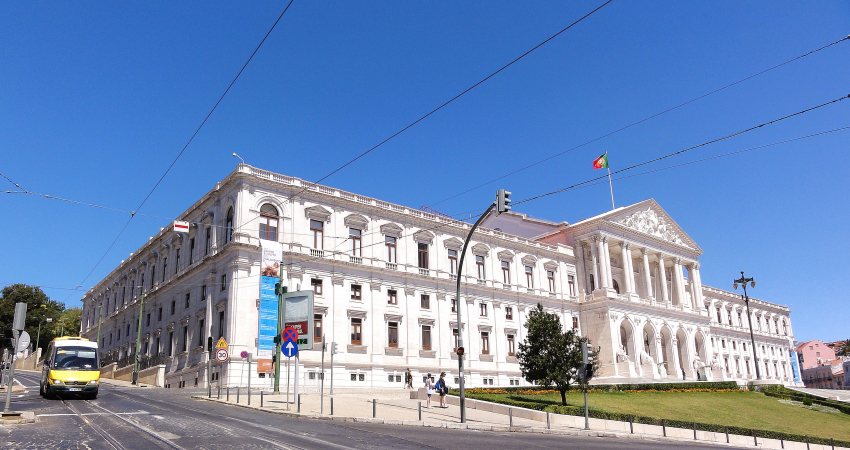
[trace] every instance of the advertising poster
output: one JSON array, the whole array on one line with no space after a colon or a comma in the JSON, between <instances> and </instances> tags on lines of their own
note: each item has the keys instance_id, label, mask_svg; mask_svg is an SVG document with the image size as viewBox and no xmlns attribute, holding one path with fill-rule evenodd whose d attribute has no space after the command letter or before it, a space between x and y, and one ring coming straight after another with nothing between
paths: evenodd
<instances>
[{"instance_id":1,"label":"advertising poster","mask_svg":"<svg viewBox=\"0 0 850 450\"><path fill-rule=\"evenodd\" d=\"M790 360L792 371L794 378L795 383L801 383L801 379L800 372L798 364L798 360L797 353L792 351L790 354Z\"/></svg>"},{"instance_id":2,"label":"advertising poster","mask_svg":"<svg viewBox=\"0 0 850 450\"><path fill-rule=\"evenodd\" d=\"M271 358L274 347L274 337L277 332L277 297L275 293L275 284L279 282L282 254L281 244L273 241L261 240L261 252L260 297L258 332L258 358Z\"/></svg>"},{"instance_id":3,"label":"advertising poster","mask_svg":"<svg viewBox=\"0 0 850 450\"><path fill-rule=\"evenodd\" d=\"M297 291L284 294L285 316L285 326L290 326L295 328L299 336L298 342L299 350L311 350L314 340L314 331L313 327L314 323L313 306L313 291Z\"/></svg>"}]
</instances>

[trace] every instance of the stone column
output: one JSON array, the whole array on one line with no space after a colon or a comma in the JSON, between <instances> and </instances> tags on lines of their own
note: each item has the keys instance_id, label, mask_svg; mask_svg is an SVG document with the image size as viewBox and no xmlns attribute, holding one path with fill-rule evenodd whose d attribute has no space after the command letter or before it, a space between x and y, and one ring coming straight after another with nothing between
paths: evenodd
<instances>
[{"instance_id":1,"label":"stone column","mask_svg":"<svg viewBox=\"0 0 850 450\"><path fill-rule=\"evenodd\" d=\"M696 300L697 306L699 310L705 310L704 299L702 293L702 289L701 278L699 268L699 263L695 262L692 266L692 282L694 285L694 291L696 295Z\"/></svg>"},{"instance_id":2,"label":"stone column","mask_svg":"<svg viewBox=\"0 0 850 450\"><path fill-rule=\"evenodd\" d=\"M594 285L592 291L601 288L599 272L598 251L599 246L598 238L594 236L592 243L590 243L592 261L592 273L594 281Z\"/></svg>"},{"instance_id":3,"label":"stone column","mask_svg":"<svg viewBox=\"0 0 850 450\"><path fill-rule=\"evenodd\" d=\"M645 291L646 298L650 300L654 298L650 268L648 250L643 248L642 252L643 274L644 275Z\"/></svg>"},{"instance_id":4,"label":"stone column","mask_svg":"<svg viewBox=\"0 0 850 450\"><path fill-rule=\"evenodd\" d=\"M632 294L634 291L632 278L630 272L630 266L629 262L630 258L629 251L629 244L624 242L621 247L621 252L624 275L625 293L628 294Z\"/></svg>"},{"instance_id":5,"label":"stone column","mask_svg":"<svg viewBox=\"0 0 850 450\"><path fill-rule=\"evenodd\" d=\"M674 291L674 296L675 302L680 306L684 306L685 301L684 282L682 269L681 258L678 257L674 259L673 275Z\"/></svg>"},{"instance_id":6,"label":"stone column","mask_svg":"<svg viewBox=\"0 0 850 450\"><path fill-rule=\"evenodd\" d=\"M605 261L607 259L607 250L606 252L607 244L606 239L602 237L597 237L596 240L598 268L598 273L599 279L597 280L598 288L607 288L611 285L608 282L608 275L606 271L607 265Z\"/></svg>"},{"instance_id":7,"label":"stone column","mask_svg":"<svg viewBox=\"0 0 850 450\"><path fill-rule=\"evenodd\" d=\"M657 278L661 288L661 296L660 300L665 303L670 304L670 298L667 287L666 280L666 273L664 263L663 254L659 253L658 258L658 276Z\"/></svg>"},{"instance_id":8,"label":"stone column","mask_svg":"<svg viewBox=\"0 0 850 450\"><path fill-rule=\"evenodd\" d=\"M606 287L613 287L612 269L611 264L610 250L608 242L608 238L603 236L602 240L603 244L604 257L603 260L603 266L605 271L606 279Z\"/></svg>"},{"instance_id":9,"label":"stone column","mask_svg":"<svg viewBox=\"0 0 850 450\"><path fill-rule=\"evenodd\" d=\"M636 294L638 290L637 285L637 281L634 274L633 257L630 244L626 242L626 250L627 256L626 260L628 269L627 270L627 277L629 278L632 289L629 293Z\"/></svg>"}]
</instances>

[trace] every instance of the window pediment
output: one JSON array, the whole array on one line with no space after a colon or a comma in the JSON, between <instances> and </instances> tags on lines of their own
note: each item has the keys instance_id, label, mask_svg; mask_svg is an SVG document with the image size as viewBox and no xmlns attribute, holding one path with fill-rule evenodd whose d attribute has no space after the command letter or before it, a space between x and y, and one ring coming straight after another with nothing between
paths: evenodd
<instances>
[{"instance_id":1,"label":"window pediment","mask_svg":"<svg viewBox=\"0 0 850 450\"><path fill-rule=\"evenodd\" d=\"M472 248L472 253L479 256L486 256L490 251L490 247L485 244L481 243L477 243L479 244L475 244Z\"/></svg>"},{"instance_id":2,"label":"window pediment","mask_svg":"<svg viewBox=\"0 0 850 450\"><path fill-rule=\"evenodd\" d=\"M369 221L367 218L359 214L350 214L344 218L344 223L346 227L359 229L364 231L368 229L367 228Z\"/></svg>"},{"instance_id":3,"label":"window pediment","mask_svg":"<svg viewBox=\"0 0 850 450\"><path fill-rule=\"evenodd\" d=\"M514 253L508 250L504 250L500 252L497 255L500 260L505 261L512 262L515 255Z\"/></svg>"},{"instance_id":4,"label":"window pediment","mask_svg":"<svg viewBox=\"0 0 850 450\"><path fill-rule=\"evenodd\" d=\"M413 237L414 241L419 242L417 243L431 244L435 238L434 234L426 230L421 230L414 233Z\"/></svg>"},{"instance_id":5,"label":"window pediment","mask_svg":"<svg viewBox=\"0 0 850 450\"><path fill-rule=\"evenodd\" d=\"M305 214L307 218L315 220L319 220L325 222L330 222L331 211L319 205L314 205L316 206L309 207L305 209Z\"/></svg>"},{"instance_id":6,"label":"window pediment","mask_svg":"<svg viewBox=\"0 0 850 450\"><path fill-rule=\"evenodd\" d=\"M347 311L347 316L350 318L358 318L365 319L367 314L367 312L363 310L349 309Z\"/></svg>"},{"instance_id":7,"label":"window pediment","mask_svg":"<svg viewBox=\"0 0 850 450\"><path fill-rule=\"evenodd\" d=\"M547 261L544 265L545 270L550 271L557 271L558 265L558 263L553 261Z\"/></svg>"},{"instance_id":8,"label":"window pediment","mask_svg":"<svg viewBox=\"0 0 850 450\"><path fill-rule=\"evenodd\" d=\"M461 249L463 245L463 241L457 238L453 237L450 238L445 240L444 239L444 244L445 248L453 250L459 250Z\"/></svg>"},{"instance_id":9,"label":"window pediment","mask_svg":"<svg viewBox=\"0 0 850 450\"><path fill-rule=\"evenodd\" d=\"M387 224L381 225L380 230L382 234L398 238L400 238L403 230L399 225L392 223L385 223Z\"/></svg>"}]
</instances>

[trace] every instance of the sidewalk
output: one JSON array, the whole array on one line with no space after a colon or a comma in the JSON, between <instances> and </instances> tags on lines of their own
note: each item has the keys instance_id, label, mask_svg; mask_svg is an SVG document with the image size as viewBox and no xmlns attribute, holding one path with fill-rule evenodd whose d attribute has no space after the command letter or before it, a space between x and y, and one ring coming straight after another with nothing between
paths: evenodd
<instances>
[{"instance_id":1,"label":"sidewalk","mask_svg":"<svg viewBox=\"0 0 850 450\"><path fill-rule=\"evenodd\" d=\"M433 397L431 407L427 409L425 400L411 397L411 391L386 391L374 392L360 391L334 392L332 415L329 395L324 396L323 414L320 414L320 396L316 393L306 393L301 395L300 413L296 399L290 398L288 404L285 394L262 393L262 401L259 390L252 392L250 406L246 389L231 388L228 397L226 388L222 390L220 400L216 389L210 399L205 395L192 396L197 399L217 402L297 417L383 424L508 432L527 432L591 437L673 441L741 447L755 447L756 440L758 448L813 450L832 449L828 446L761 438L755 439L750 436L728 435L728 443L725 433L709 432L590 418L590 430L584 430L584 418L580 417L555 414L467 399L467 423L460 423L457 397L447 396L448 408L440 408L438 395ZM421 421L419 416L421 402Z\"/></svg>"}]
</instances>

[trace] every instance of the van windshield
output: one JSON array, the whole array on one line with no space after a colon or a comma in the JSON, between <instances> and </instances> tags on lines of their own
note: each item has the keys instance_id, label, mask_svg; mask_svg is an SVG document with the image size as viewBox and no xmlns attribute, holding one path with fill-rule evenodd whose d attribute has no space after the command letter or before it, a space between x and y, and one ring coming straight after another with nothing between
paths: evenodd
<instances>
[{"instance_id":1,"label":"van windshield","mask_svg":"<svg viewBox=\"0 0 850 450\"><path fill-rule=\"evenodd\" d=\"M93 370L98 368L97 363L97 354L96 349L87 347L71 347L58 347L55 351L54 363L52 368L62 370Z\"/></svg>"}]
</instances>

